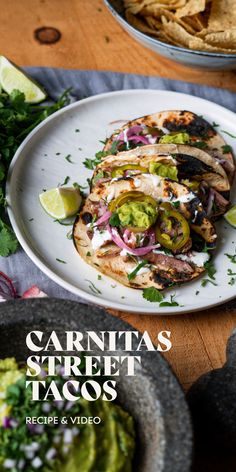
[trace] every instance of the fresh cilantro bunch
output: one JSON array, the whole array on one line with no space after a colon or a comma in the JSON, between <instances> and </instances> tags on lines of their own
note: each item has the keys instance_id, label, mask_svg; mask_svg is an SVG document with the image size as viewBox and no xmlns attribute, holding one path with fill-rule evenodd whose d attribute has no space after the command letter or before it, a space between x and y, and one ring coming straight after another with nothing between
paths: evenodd
<instances>
[{"instance_id":1,"label":"fresh cilantro bunch","mask_svg":"<svg viewBox=\"0 0 236 472\"><path fill-rule=\"evenodd\" d=\"M6 222L6 216L5 185L7 172L11 161L17 149L26 136L41 122L53 113L69 103L69 90L66 90L57 101L49 105L33 105L25 102L25 95L18 90L14 90L10 95L4 92L0 92L0 256L7 256L13 253L17 250L18 244L15 234Z\"/></svg>"}]
</instances>

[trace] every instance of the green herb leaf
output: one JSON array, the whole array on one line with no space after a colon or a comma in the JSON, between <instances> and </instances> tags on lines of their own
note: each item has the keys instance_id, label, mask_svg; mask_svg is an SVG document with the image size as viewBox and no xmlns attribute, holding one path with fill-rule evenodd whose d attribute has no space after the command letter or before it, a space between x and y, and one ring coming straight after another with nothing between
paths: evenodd
<instances>
[{"instance_id":1,"label":"green herb leaf","mask_svg":"<svg viewBox=\"0 0 236 472\"><path fill-rule=\"evenodd\" d=\"M229 153L232 152L232 147L229 145L223 145L222 148L223 154Z\"/></svg>"},{"instance_id":2,"label":"green herb leaf","mask_svg":"<svg viewBox=\"0 0 236 472\"><path fill-rule=\"evenodd\" d=\"M98 294L102 294L102 292L96 287L92 281L85 279L85 281L89 283L89 287L92 292L97 295Z\"/></svg>"},{"instance_id":3,"label":"green herb leaf","mask_svg":"<svg viewBox=\"0 0 236 472\"><path fill-rule=\"evenodd\" d=\"M211 279L215 280L215 276L214 276L216 272L216 270L213 262L212 261L208 261L204 264L204 268L206 269L208 277Z\"/></svg>"},{"instance_id":4,"label":"green herb leaf","mask_svg":"<svg viewBox=\"0 0 236 472\"><path fill-rule=\"evenodd\" d=\"M156 288L152 286L153 287L150 287L143 289L143 293L142 294L143 298L149 301L150 302L162 302L162 301L164 297L160 291Z\"/></svg>"},{"instance_id":5,"label":"green herb leaf","mask_svg":"<svg viewBox=\"0 0 236 472\"><path fill-rule=\"evenodd\" d=\"M230 259L231 263L236 263L236 254L232 255L228 254L229 253L224 253L224 255L225 255Z\"/></svg>"},{"instance_id":6,"label":"green herb leaf","mask_svg":"<svg viewBox=\"0 0 236 472\"><path fill-rule=\"evenodd\" d=\"M135 278L141 268L148 264L148 261L147 260L143 260L143 261L139 263L135 269L129 274L127 276L128 280L130 281Z\"/></svg>"},{"instance_id":7,"label":"green herb leaf","mask_svg":"<svg viewBox=\"0 0 236 472\"><path fill-rule=\"evenodd\" d=\"M11 254L15 253L18 248L18 242L16 237L14 233L9 226L7 226L1 219L0 222L0 256L5 257L9 256Z\"/></svg>"},{"instance_id":8,"label":"green herb leaf","mask_svg":"<svg viewBox=\"0 0 236 472\"><path fill-rule=\"evenodd\" d=\"M176 295L174 294L170 296L170 301L164 301L159 304L160 307L172 307L179 306L179 304L176 300L175 302L175 297Z\"/></svg>"},{"instance_id":9,"label":"green herb leaf","mask_svg":"<svg viewBox=\"0 0 236 472\"><path fill-rule=\"evenodd\" d=\"M63 259L56 258L57 261L61 263L66 264L66 261L62 260Z\"/></svg>"},{"instance_id":10,"label":"green herb leaf","mask_svg":"<svg viewBox=\"0 0 236 472\"><path fill-rule=\"evenodd\" d=\"M109 222L110 226L115 227L119 227L120 225L120 221L118 213L114 212L116 213L113 213L109 219Z\"/></svg>"},{"instance_id":11,"label":"green herb leaf","mask_svg":"<svg viewBox=\"0 0 236 472\"><path fill-rule=\"evenodd\" d=\"M74 163L71 159L71 154L67 154L69 155L65 156L65 158L69 163L74 164Z\"/></svg>"},{"instance_id":12,"label":"green herb leaf","mask_svg":"<svg viewBox=\"0 0 236 472\"><path fill-rule=\"evenodd\" d=\"M66 176L63 183L58 185L58 186L62 186L67 185L67 184L70 180L70 177L68 176Z\"/></svg>"},{"instance_id":13,"label":"green herb leaf","mask_svg":"<svg viewBox=\"0 0 236 472\"><path fill-rule=\"evenodd\" d=\"M215 286L216 286L218 285L211 280L209 279L202 279L201 284L202 287L204 287L209 283L210 283Z\"/></svg>"},{"instance_id":14,"label":"green herb leaf","mask_svg":"<svg viewBox=\"0 0 236 472\"><path fill-rule=\"evenodd\" d=\"M229 280L228 284L230 285L234 285L235 283L235 278L233 277Z\"/></svg>"},{"instance_id":15,"label":"green herb leaf","mask_svg":"<svg viewBox=\"0 0 236 472\"><path fill-rule=\"evenodd\" d=\"M236 276L236 273L234 272L230 269L227 270L227 275L232 276Z\"/></svg>"},{"instance_id":16,"label":"green herb leaf","mask_svg":"<svg viewBox=\"0 0 236 472\"><path fill-rule=\"evenodd\" d=\"M208 146L206 142L202 141L195 141L191 143L191 145L200 149L203 149L207 147Z\"/></svg>"},{"instance_id":17,"label":"green herb leaf","mask_svg":"<svg viewBox=\"0 0 236 472\"><path fill-rule=\"evenodd\" d=\"M226 134L232 138L236 139L236 136L225 130L221 130L222 133Z\"/></svg>"},{"instance_id":18,"label":"green herb leaf","mask_svg":"<svg viewBox=\"0 0 236 472\"><path fill-rule=\"evenodd\" d=\"M4 92L0 92L0 122L1 126L0 141L1 156L0 171L0 179L2 187L0 187L0 215L2 219L0 221L0 255L6 256L16 251L18 246L17 241L12 230L4 223L5 213L4 209L5 205L5 188L6 174L11 161L18 147L28 134L41 122L50 115L69 103L69 96L70 88L62 94L56 103L48 105L38 105L26 103L24 94L15 89L10 95Z\"/></svg>"},{"instance_id":19,"label":"green herb leaf","mask_svg":"<svg viewBox=\"0 0 236 472\"><path fill-rule=\"evenodd\" d=\"M172 307L179 306L179 303L175 301L171 302L165 301L163 302L162 302L158 305L161 307Z\"/></svg>"}]
</instances>

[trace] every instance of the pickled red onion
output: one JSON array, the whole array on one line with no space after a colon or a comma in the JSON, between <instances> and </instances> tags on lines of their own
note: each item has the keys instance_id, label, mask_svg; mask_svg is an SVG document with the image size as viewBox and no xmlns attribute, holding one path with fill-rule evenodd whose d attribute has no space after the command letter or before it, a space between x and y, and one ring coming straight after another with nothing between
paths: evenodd
<instances>
[{"instance_id":1,"label":"pickled red onion","mask_svg":"<svg viewBox=\"0 0 236 472\"><path fill-rule=\"evenodd\" d=\"M129 247L123 240L119 234L116 228L112 227L109 226L111 225L107 225L107 228L111 235L113 241L116 245L122 249L124 249L129 253L136 256L141 256L145 255L154 249L160 248L160 244L151 245L139 248L134 249Z\"/></svg>"}]
</instances>

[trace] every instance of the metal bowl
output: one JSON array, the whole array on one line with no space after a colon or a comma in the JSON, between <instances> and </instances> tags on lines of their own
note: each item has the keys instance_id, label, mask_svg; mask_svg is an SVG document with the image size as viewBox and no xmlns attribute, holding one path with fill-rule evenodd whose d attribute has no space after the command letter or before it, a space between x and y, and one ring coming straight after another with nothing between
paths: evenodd
<instances>
[{"instance_id":1,"label":"metal bowl","mask_svg":"<svg viewBox=\"0 0 236 472\"><path fill-rule=\"evenodd\" d=\"M210 70L229 70L236 69L236 54L213 53L209 52L193 50L187 48L175 46L161 41L146 34L139 31L128 23L124 16L123 0L104 0L104 2L115 18L126 31L135 39L144 46L161 55L176 62L183 64L186 66L197 68L202 68Z\"/></svg>"},{"instance_id":2,"label":"metal bowl","mask_svg":"<svg viewBox=\"0 0 236 472\"><path fill-rule=\"evenodd\" d=\"M134 417L137 434L137 447L134 468L135 472L189 472L191 463L192 439L192 432L187 404L183 393L175 377L167 363L159 353L143 351L141 354L142 358L142 365L137 363L135 377L127 377L121 367L121 375L117 379L118 402ZM24 361L32 353L27 349L25 339L27 333L33 330L39 330L49 333L54 329L62 340L66 331L75 330L84 332L89 331L132 331L132 327L126 323L108 314L103 310L94 306L89 306L70 301L47 299L34 299L21 301L5 302L0 305L0 359L13 356L19 361ZM118 350L110 355L124 355L122 341L119 341ZM96 345L92 355L102 355Z\"/></svg>"}]
</instances>

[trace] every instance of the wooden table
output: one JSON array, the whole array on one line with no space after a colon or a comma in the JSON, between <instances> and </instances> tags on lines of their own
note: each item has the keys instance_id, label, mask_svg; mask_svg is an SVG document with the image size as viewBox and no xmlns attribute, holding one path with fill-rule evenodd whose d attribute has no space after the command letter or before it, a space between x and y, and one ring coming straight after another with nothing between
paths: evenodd
<instances>
[{"instance_id":1,"label":"wooden table","mask_svg":"<svg viewBox=\"0 0 236 472\"><path fill-rule=\"evenodd\" d=\"M112 17L103 4L102 0L22 0L18 2L14 0L0 0L1 22L0 47L1 53L7 56L19 65L29 65L50 66L68 68L110 70L124 72L161 76L227 88L236 91L236 72L207 72L185 68L156 55L138 44L125 33ZM173 348L166 356L184 387L186 389L203 373L211 369L221 367L225 360L225 347L227 338L236 324L236 301L215 309L194 314L178 316L143 316L120 313L114 313L142 331L147 329L154 339L159 330L170 330L172 334ZM34 37L34 30L44 26L51 26L61 31L61 40L54 44L40 44Z\"/></svg>"}]
</instances>

